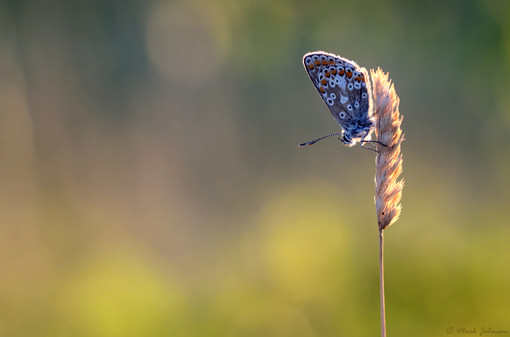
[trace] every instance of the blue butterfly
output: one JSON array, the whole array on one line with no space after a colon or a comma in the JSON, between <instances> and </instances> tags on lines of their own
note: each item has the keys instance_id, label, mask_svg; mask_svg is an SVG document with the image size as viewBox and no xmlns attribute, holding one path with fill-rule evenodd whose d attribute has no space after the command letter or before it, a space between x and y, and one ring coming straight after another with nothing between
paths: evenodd
<instances>
[{"instance_id":1,"label":"blue butterfly","mask_svg":"<svg viewBox=\"0 0 510 337\"><path fill-rule=\"evenodd\" d=\"M322 51L315 51L303 55L303 64L311 80L332 114L342 128L342 133L334 133L300 144L300 146L311 145L330 136L338 135L340 140L349 147L359 143L373 142L385 145L377 141L370 141L370 135L374 128L373 105L369 78L367 70L359 66L353 61Z\"/></svg>"}]
</instances>

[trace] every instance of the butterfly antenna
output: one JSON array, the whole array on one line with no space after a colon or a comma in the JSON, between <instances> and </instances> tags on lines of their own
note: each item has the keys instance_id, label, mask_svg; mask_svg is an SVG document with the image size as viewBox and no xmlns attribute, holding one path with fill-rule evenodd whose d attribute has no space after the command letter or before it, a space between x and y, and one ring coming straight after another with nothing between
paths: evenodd
<instances>
[{"instance_id":1,"label":"butterfly antenna","mask_svg":"<svg viewBox=\"0 0 510 337\"><path fill-rule=\"evenodd\" d=\"M311 141L306 142L299 144L300 147L309 146L307 145L312 145L326 138L337 135L339 135L341 134L337 132L328 135L317 138Z\"/></svg>"}]
</instances>

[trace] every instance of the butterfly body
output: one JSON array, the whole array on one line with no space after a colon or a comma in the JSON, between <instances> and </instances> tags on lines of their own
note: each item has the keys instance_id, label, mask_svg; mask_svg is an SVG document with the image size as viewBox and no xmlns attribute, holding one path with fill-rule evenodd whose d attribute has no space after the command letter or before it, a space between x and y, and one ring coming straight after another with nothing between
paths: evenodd
<instances>
[{"instance_id":1,"label":"butterfly body","mask_svg":"<svg viewBox=\"0 0 510 337\"><path fill-rule=\"evenodd\" d=\"M369 138L374 126L372 107L372 98L369 78L366 69L359 66L354 62L336 55L320 51L315 51L303 55L303 63L306 70L315 87L328 107L331 114L343 129L340 139L345 145L352 146Z\"/></svg>"}]
</instances>

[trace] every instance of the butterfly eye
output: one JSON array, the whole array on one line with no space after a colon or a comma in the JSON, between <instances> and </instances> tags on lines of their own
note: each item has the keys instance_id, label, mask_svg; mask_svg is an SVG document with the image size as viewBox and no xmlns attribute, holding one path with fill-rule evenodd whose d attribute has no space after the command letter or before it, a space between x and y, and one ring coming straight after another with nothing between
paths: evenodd
<instances>
[{"instance_id":1,"label":"butterfly eye","mask_svg":"<svg viewBox=\"0 0 510 337\"><path fill-rule=\"evenodd\" d=\"M361 84L356 82L354 85L354 88L359 90L360 88L361 90Z\"/></svg>"},{"instance_id":2,"label":"butterfly eye","mask_svg":"<svg viewBox=\"0 0 510 337\"><path fill-rule=\"evenodd\" d=\"M330 80L329 83L330 87L335 87L335 81L334 80Z\"/></svg>"},{"instance_id":3,"label":"butterfly eye","mask_svg":"<svg viewBox=\"0 0 510 337\"><path fill-rule=\"evenodd\" d=\"M348 85L348 90L351 91L353 90L353 85L354 84L350 83Z\"/></svg>"},{"instance_id":4,"label":"butterfly eye","mask_svg":"<svg viewBox=\"0 0 510 337\"><path fill-rule=\"evenodd\" d=\"M350 104L347 105L347 110L350 111L354 110L353 109L352 105Z\"/></svg>"},{"instance_id":5,"label":"butterfly eye","mask_svg":"<svg viewBox=\"0 0 510 337\"><path fill-rule=\"evenodd\" d=\"M318 56L317 55L313 55L312 57L314 61L317 60L318 60Z\"/></svg>"},{"instance_id":6,"label":"butterfly eye","mask_svg":"<svg viewBox=\"0 0 510 337\"><path fill-rule=\"evenodd\" d=\"M342 119L346 118L344 117L346 116L344 111L341 111L339 114L339 118Z\"/></svg>"},{"instance_id":7,"label":"butterfly eye","mask_svg":"<svg viewBox=\"0 0 510 337\"><path fill-rule=\"evenodd\" d=\"M367 93L363 92L361 96L363 98L367 98Z\"/></svg>"},{"instance_id":8,"label":"butterfly eye","mask_svg":"<svg viewBox=\"0 0 510 337\"><path fill-rule=\"evenodd\" d=\"M333 99L329 98L327 100L328 105L332 106L334 103Z\"/></svg>"},{"instance_id":9,"label":"butterfly eye","mask_svg":"<svg viewBox=\"0 0 510 337\"><path fill-rule=\"evenodd\" d=\"M336 94L335 93L331 93L330 95L331 99L335 100L336 98Z\"/></svg>"},{"instance_id":10,"label":"butterfly eye","mask_svg":"<svg viewBox=\"0 0 510 337\"><path fill-rule=\"evenodd\" d=\"M354 107L357 108L358 108L360 104L359 103L357 100L354 104Z\"/></svg>"},{"instance_id":11,"label":"butterfly eye","mask_svg":"<svg viewBox=\"0 0 510 337\"><path fill-rule=\"evenodd\" d=\"M308 65L312 63L312 59L309 57L308 56L305 60L306 64Z\"/></svg>"}]
</instances>

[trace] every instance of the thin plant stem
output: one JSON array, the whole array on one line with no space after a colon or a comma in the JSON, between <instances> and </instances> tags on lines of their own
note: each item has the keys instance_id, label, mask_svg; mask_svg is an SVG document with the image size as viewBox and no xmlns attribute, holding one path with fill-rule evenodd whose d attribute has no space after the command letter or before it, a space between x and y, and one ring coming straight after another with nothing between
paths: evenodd
<instances>
[{"instance_id":1,"label":"thin plant stem","mask_svg":"<svg viewBox=\"0 0 510 337\"><path fill-rule=\"evenodd\" d=\"M381 337L386 337L386 317L385 306L384 283L384 240L383 229L379 229L379 263L380 271L379 269L380 279L380 311L381 333Z\"/></svg>"}]
</instances>

